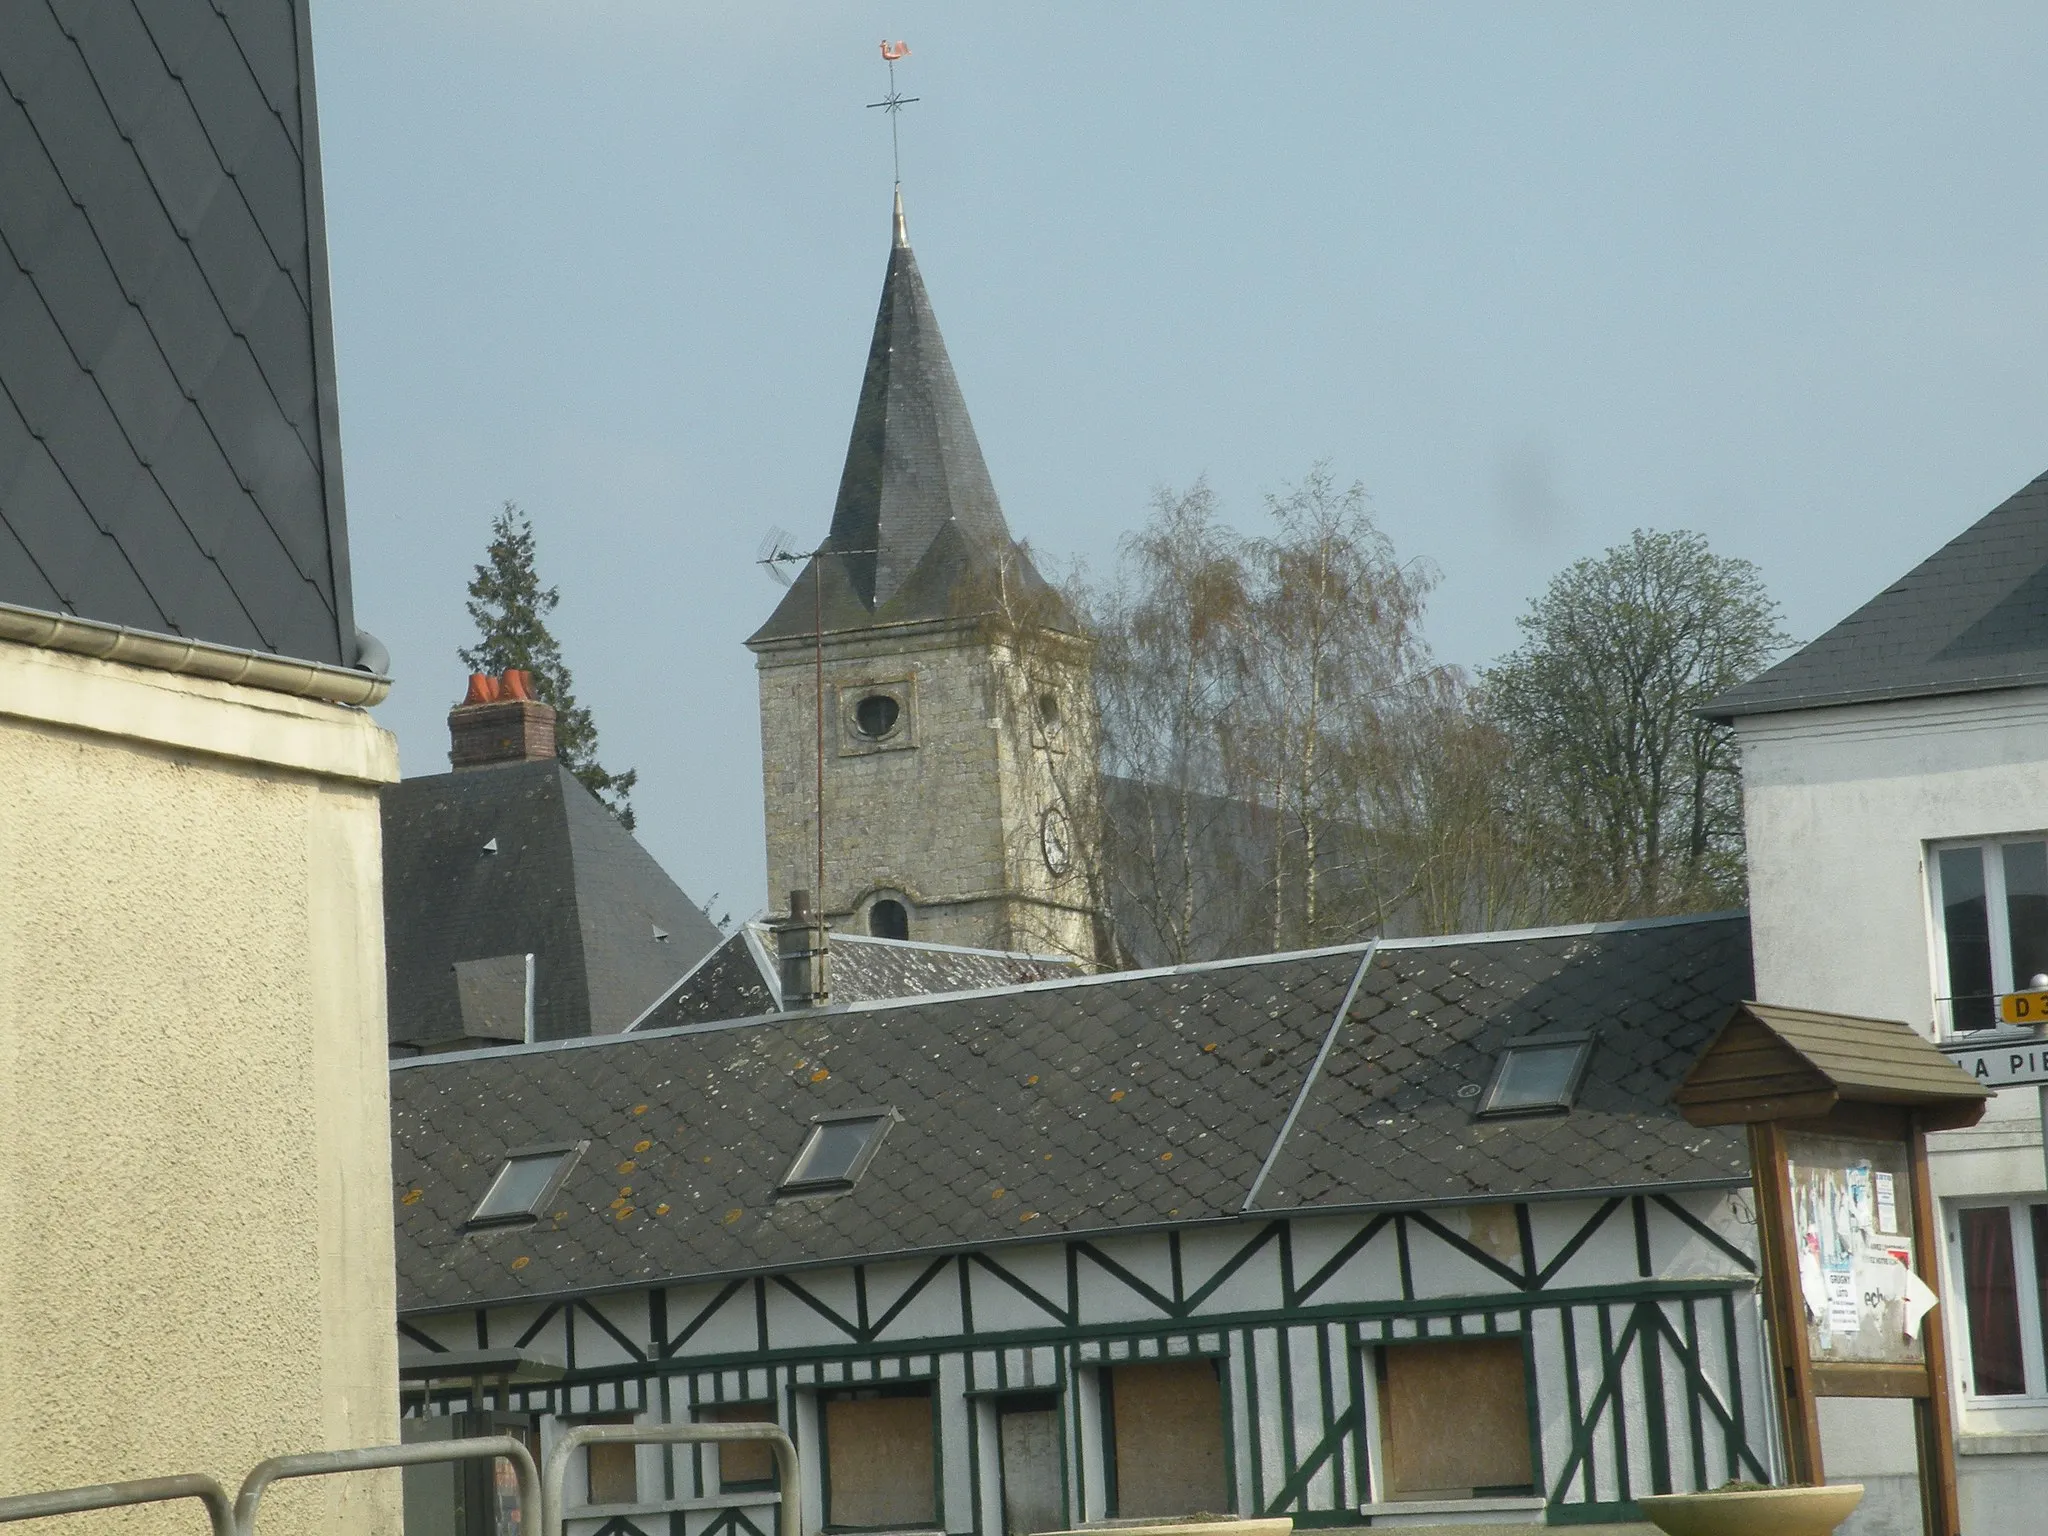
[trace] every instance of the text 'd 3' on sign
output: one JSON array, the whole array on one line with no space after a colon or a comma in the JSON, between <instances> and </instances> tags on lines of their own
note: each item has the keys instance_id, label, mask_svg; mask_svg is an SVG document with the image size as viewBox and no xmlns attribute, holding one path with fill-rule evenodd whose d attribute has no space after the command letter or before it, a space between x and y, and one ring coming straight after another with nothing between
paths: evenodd
<instances>
[{"instance_id":1,"label":"text 'd 3' on sign","mask_svg":"<svg viewBox=\"0 0 2048 1536\"><path fill-rule=\"evenodd\" d=\"M2002 995L1999 999L1999 1012L2002 1023L2036 1026L2048 1021L2048 991L2028 991Z\"/></svg>"}]
</instances>

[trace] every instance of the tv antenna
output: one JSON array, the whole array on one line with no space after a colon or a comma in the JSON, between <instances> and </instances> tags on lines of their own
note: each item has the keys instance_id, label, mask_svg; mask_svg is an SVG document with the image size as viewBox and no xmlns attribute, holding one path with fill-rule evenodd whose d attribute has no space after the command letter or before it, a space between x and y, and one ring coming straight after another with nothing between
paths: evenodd
<instances>
[{"instance_id":1,"label":"tv antenna","mask_svg":"<svg viewBox=\"0 0 2048 1536\"><path fill-rule=\"evenodd\" d=\"M902 96L897 89L894 72L896 62L908 56L911 51L906 41L892 43L885 39L880 43L880 51L888 66L889 76L889 88L884 100L867 104L869 109L884 108L890 122L892 141L892 160L895 182L900 186L900 146L898 119L904 106L918 102L922 98Z\"/></svg>"},{"instance_id":2,"label":"tv antenna","mask_svg":"<svg viewBox=\"0 0 2048 1536\"><path fill-rule=\"evenodd\" d=\"M785 567L811 557L793 550L791 536L778 525L772 525L757 546L756 560L781 587L791 587L793 578Z\"/></svg>"}]
</instances>

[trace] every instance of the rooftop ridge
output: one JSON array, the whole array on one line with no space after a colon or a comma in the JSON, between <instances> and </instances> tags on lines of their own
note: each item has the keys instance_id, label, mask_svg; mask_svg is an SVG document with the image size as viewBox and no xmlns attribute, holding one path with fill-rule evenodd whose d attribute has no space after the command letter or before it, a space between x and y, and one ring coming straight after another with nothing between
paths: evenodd
<instances>
[{"instance_id":1,"label":"rooftop ridge","mask_svg":"<svg viewBox=\"0 0 2048 1536\"><path fill-rule=\"evenodd\" d=\"M594 1048L798 1020L893 1010L973 998L1115 984L1354 954L1573 937L1731 921L1748 916L1744 908L1718 912L1408 939L1373 939L1303 950L1273 952L1172 966L1054 978L1041 981L828 1005L822 1008L783 1011L648 1030L633 1028L616 1033L404 1058L391 1061L390 1070L410 1070L442 1063Z\"/></svg>"},{"instance_id":2,"label":"rooftop ridge","mask_svg":"<svg viewBox=\"0 0 2048 1536\"><path fill-rule=\"evenodd\" d=\"M848 943L966 955L996 959L1036 961L1042 963L1075 965L1083 962L1072 956L949 944L913 939L892 939L879 936L848 933L833 930L829 936L832 943Z\"/></svg>"},{"instance_id":3,"label":"rooftop ridge","mask_svg":"<svg viewBox=\"0 0 2048 1536\"><path fill-rule=\"evenodd\" d=\"M663 989L659 996L622 1028L618 1034L630 1033L672 998L710 963L725 952L733 935L728 935L709 950L680 977Z\"/></svg>"},{"instance_id":4,"label":"rooftop ridge","mask_svg":"<svg viewBox=\"0 0 2048 1536\"><path fill-rule=\"evenodd\" d=\"M1746 907L1694 914L1684 914L1460 934L1389 939L1383 941L1382 948L1405 950L1586 935L1728 921L1749 916Z\"/></svg>"}]
</instances>

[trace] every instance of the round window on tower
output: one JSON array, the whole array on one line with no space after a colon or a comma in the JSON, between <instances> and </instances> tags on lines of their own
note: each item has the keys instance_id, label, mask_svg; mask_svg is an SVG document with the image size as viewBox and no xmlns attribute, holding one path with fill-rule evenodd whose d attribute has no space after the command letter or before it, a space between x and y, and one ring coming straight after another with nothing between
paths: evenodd
<instances>
[{"instance_id":1,"label":"round window on tower","mask_svg":"<svg viewBox=\"0 0 2048 1536\"><path fill-rule=\"evenodd\" d=\"M885 693L873 693L859 700L854 709L854 722L859 734L871 740L883 740L896 729L901 713L901 705L897 699Z\"/></svg>"}]
</instances>

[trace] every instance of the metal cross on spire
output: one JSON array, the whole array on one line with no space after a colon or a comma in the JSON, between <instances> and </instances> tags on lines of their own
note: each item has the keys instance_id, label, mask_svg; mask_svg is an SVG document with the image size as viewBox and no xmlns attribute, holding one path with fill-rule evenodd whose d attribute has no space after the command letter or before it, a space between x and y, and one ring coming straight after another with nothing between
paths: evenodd
<instances>
[{"instance_id":1,"label":"metal cross on spire","mask_svg":"<svg viewBox=\"0 0 2048 1536\"><path fill-rule=\"evenodd\" d=\"M882 101L866 104L870 108L884 108L890 120L892 140L892 160L895 180L900 186L900 146L897 119L904 106L919 101L919 97L905 97L898 92L894 76L894 63L911 53L907 43L900 40L892 44L885 39L880 44L881 52L889 67L889 92Z\"/></svg>"}]
</instances>

